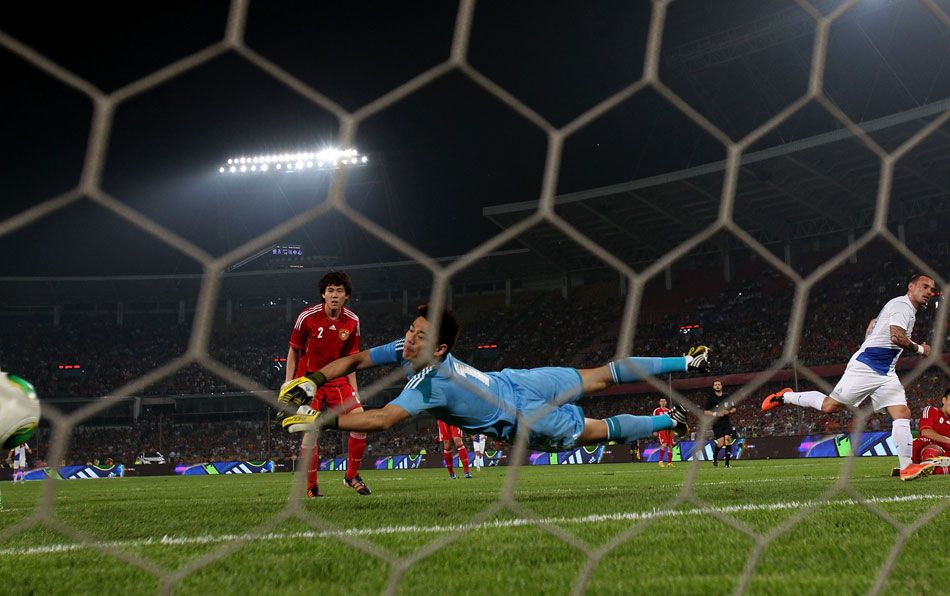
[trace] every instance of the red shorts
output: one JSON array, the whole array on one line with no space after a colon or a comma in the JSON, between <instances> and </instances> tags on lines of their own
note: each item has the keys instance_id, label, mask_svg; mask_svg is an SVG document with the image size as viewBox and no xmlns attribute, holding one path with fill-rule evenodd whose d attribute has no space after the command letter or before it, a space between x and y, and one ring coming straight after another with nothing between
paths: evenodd
<instances>
[{"instance_id":1,"label":"red shorts","mask_svg":"<svg viewBox=\"0 0 950 596\"><path fill-rule=\"evenodd\" d=\"M670 430L663 430L658 432L658 439L661 444L666 445L672 445L674 442L673 432Z\"/></svg>"},{"instance_id":2,"label":"red shorts","mask_svg":"<svg viewBox=\"0 0 950 596\"><path fill-rule=\"evenodd\" d=\"M461 432L459 428L455 426L451 426L440 420L438 421L439 441L445 441L457 437L461 438Z\"/></svg>"},{"instance_id":3,"label":"red shorts","mask_svg":"<svg viewBox=\"0 0 950 596\"><path fill-rule=\"evenodd\" d=\"M931 440L924 437L919 437L913 441L913 449L912 462L919 463L922 461L921 454L924 449L929 446L937 446L942 447L944 451L944 455L950 457L950 444L940 442Z\"/></svg>"},{"instance_id":4,"label":"red shorts","mask_svg":"<svg viewBox=\"0 0 950 596\"><path fill-rule=\"evenodd\" d=\"M316 394L311 403L311 408L318 410L326 407L334 409L339 413L347 413L362 407L357 394L350 383L346 382L338 385L325 385L318 388Z\"/></svg>"}]
</instances>

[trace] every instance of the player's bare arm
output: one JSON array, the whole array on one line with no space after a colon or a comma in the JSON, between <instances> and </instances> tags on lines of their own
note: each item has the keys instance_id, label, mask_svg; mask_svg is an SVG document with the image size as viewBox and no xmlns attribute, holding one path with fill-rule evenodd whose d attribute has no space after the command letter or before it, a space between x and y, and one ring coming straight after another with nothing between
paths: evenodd
<instances>
[{"instance_id":1,"label":"player's bare arm","mask_svg":"<svg viewBox=\"0 0 950 596\"><path fill-rule=\"evenodd\" d=\"M285 382L292 380L296 375L297 366L300 356L300 350L290 347L288 351L285 369Z\"/></svg>"},{"instance_id":2,"label":"player's bare arm","mask_svg":"<svg viewBox=\"0 0 950 596\"><path fill-rule=\"evenodd\" d=\"M345 414L335 414L331 412L322 412L315 418L307 416L290 417L285 425L290 432L299 432L313 428L314 423L321 425L325 428L356 432L373 432L386 430L409 417L409 413L403 408L393 404L388 404L384 408L365 411L356 411ZM299 423L294 422L296 418L301 418Z\"/></svg>"},{"instance_id":3,"label":"player's bare arm","mask_svg":"<svg viewBox=\"0 0 950 596\"><path fill-rule=\"evenodd\" d=\"M326 365L316 373L314 373L310 376L315 376L319 373L324 377L323 382L353 374L355 371L368 369L376 366L372 361L369 350L366 350L338 359ZM350 380L355 389L355 375Z\"/></svg>"},{"instance_id":4,"label":"player's bare arm","mask_svg":"<svg viewBox=\"0 0 950 596\"><path fill-rule=\"evenodd\" d=\"M950 443L950 437L941 434L930 428L921 429L919 435L926 438L936 441L944 443Z\"/></svg>"},{"instance_id":5,"label":"player's bare arm","mask_svg":"<svg viewBox=\"0 0 950 596\"><path fill-rule=\"evenodd\" d=\"M337 429L362 432L370 432L386 430L409 417L409 413L404 409L396 405L388 404L384 408L339 415L337 419Z\"/></svg>"},{"instance_id":6,"label":"player's bare arm","mask_svg":"<svg viewBox=\"0 0 950 596\"><path fill-rule=\"evenodd\" d=\"M868 325L866 329L865 336L865 340L869 336L877 320L876 316L875 318L872 318Z\"/></svg>"},{"instance_id":7,"label":"player's bare arm","mask_svg":"<svg viewBox=\"0 0 950 596\"><path fill-rule=\"evenodd\" d=\"M904 329L899 326L890 325L891 341L896 345L907 351L917 353L925 356L929 356L931 347L924 342L917 344L908 338Z\"/></svg>"}]
</instances>

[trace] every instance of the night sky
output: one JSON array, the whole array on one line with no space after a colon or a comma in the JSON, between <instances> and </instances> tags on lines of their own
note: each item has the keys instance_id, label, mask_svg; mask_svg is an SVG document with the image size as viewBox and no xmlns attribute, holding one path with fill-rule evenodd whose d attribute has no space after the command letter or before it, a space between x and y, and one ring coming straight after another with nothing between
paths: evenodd
<instances>
[{"instance_id":1,"label":"night sky","mask_svg":"<svg viewBox=\"0 0 950 596\"><path fill-rule=\"evenodd\" d=\"M339 125L334 117L231 51L117 106L102 184L102 190L216 256L326 199L328 174L222 177L216 169L228 156L333 146ZM433 257L462 254L499 231L480 214L485 206L538 199L548 138L540 130L457 70L360 123L356 146L371 158L371 166L352 171L345 194L350 205ZM476 7L468 58L478 70L556 126L562 126L641 76L651 3L624 0L589 2L481 2ZM441 1L404 3L250 3L245 39L247 46L348 110L355 110L449 57L458 5ZM223 38L229 2L204 0L143 5L129 2L0 4L0 30L107 93ZM680 0L668 6L660 74L666 84L735 140L805 93L813 38L810 32L707 68L676 66L688 44L768 17L802 10L792 2L773 0ZM868 120L950 97L950 46L947 29L918 1L866 0L832 28L825 92L854 121ZM0 220L76 187L80 177L92 113L91 100L0 46L0 72L4 74ZM648 88L566 140L557 194L613 184L723 159L723 146ZM0 238L0 275L88 275L199 273L199 264L86 199ZM303 244L308 254L331 256L348 265L406 258L333 213L290 234L283 242ZM757 144L756 150L840 127L823 110L811 105ZM816 2L825 12L842 2ZM950 0L937 3L950 12Z\"/></svg>"}]
</instances>

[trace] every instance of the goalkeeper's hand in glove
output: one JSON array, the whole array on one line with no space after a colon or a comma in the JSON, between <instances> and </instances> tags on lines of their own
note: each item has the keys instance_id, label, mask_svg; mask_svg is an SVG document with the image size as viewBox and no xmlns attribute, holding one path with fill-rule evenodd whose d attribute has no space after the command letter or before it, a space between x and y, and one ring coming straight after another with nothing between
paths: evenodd
<instances>
[{"instance_id":1,"label":"goalkeeper's hand in glove","mask_svg":"<svg viewBox=\"0 0 950 596\"><path fill-rule=\"evenodd\" d=\"M709 357L710 350L707 346L702 345L691 348L685 356L692 358L687 364L686 368L688 372L703 373L709 373L711 369Z\"/></svg>"},{"instance_id":2,"label":"goalkeeper's hand in glove","mask_svg":"<svg viewBox=\"0 0 950 596\"><path fill-rule=\"evenodd\" d=\"M278 396L278 405L277 422L283 419L301 406L309 406L316 394L317 388L326 382L326 378L321 373L317 372L309 375L290 380L281 386Z\"/></svg>"},{"instance_id":3,"label":"goalkeeper's hand in glove","mask_svg":"<svg viewBox=\"0 0 950 596\"><path fill-rule=\"evenodd\" d=\"M333 429L337 428L337 415L332 413L319 411L314 410L308 407L300 407L295 415L284 417L281 423L283 428L292 433L311 431L315 430L318 425L325 429Z\"/></svg>"}]
</instances>

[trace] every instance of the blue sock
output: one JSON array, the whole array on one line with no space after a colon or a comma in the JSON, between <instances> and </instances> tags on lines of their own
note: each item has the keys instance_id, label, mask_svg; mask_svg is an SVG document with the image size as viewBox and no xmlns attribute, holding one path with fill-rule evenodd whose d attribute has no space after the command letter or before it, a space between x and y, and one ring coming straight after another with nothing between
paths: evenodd
<instances>
[{"instance_id":1,"label":"blue sock","mask_svg":"<svg viewBox=\"0 0 950 596\"><path fill-rule=\"evenodd\" d=\"M627 414L622 414L604 419L608 429L608 440L623 443L628 443L640 438L648 437L654 432L673 428L673 421L669 416L664 414L656 416L635 416Z\"/></svg>"},{"instance_id":2,"label":"blue sock","mask_svg":"<svg viewBox=\"0 0 950 596\"><path fill-rule=\"evenodd\" d=\"M614 384L628 383L642 380L643 375L638 371L642 371L653 376L660 374L672 372L682 372L686 370L686 357L663 358L653 357L629 357L609 363L609 367ZM630 365L636 365L636 369Z\"/></svg>"}]
</instances>

